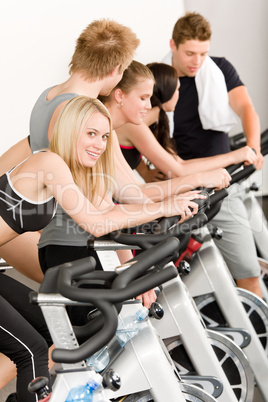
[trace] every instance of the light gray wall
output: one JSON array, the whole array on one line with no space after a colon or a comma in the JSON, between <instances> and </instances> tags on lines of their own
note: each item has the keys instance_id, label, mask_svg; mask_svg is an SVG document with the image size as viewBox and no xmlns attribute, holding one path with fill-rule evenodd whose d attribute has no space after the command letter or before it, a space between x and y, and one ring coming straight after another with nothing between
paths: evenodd
<instances>
[{"instance_id":1,"label":"light gray wall","mask_svg":"<svg viewBox=\"0 0 268 402\"><path fill-rule=\"evenodd\" d=\"M210 55L226 57L234 66L237 70L242 80L246 85L260 119L262 132L268 128L268 115L267 111L268 101L268 26L267 22L268 12L268 0L185 0L185 10L198 12L205 16L211 23L212 31L212 38L210 50ZM253 175L253 179L260 183L263 194L268 194L268 156L265 156L265 163L263 171ZM232 131L232 134L243 131L239 123Z\"/></svg>"},{"instance_id":2,"label":"light gray wall","mask_svg":"<svg viewBox=\"0 0 268 402\"><path fill-rule=\"evenodd\" d=\"M111 18L132 28L142 40L136 54L136 59L142 62L160 61L169 49L169 42L174 24L186 9L200 12L208 18L211 23L213 31L211 54L226 56L236 67L247 86L261 120L262 129L268 128L268 115L266 111L268 102L268 54L268 28L265 20L268 9L268 0L137 0L133 2L122 0L47 0L43 2L32 0L11 0L0 3L1 71L0 77L1 87L0 154L28 134L29 119L32 106L43 89L67 79L69 62L74 49L76 39L84 28L96 18ZM263 187L268 194L267 175L260 180L266 183ZM238 126L236 132L241 131ZM268 171L266 166L264 172Z\"/></svg>"},{"instance_id":3,"label":"light gray wall","mask_svg":"<svg viewBox=\"0 0 268 402\"><path fill-rule=\"evenodd\" d=\"M122 0L48 0L44 1L34 0L11 0L0 2L1 74L1 96L0 100L1 114L0 125L1 129L0 144L0 155L19 140L27 136L31 110L37 98L45 88L62 82L68 78L68 66L75 47L75 41L85 27L95 19L104 18L110 18L132 28L142 42L136 52L135 58L142 62L147 63L166 53L170 37L169 29L184 11L184 5L183 0L168 0L169 8L165 0L137 0L133 2Z\"/></svg>"}]
</instances>

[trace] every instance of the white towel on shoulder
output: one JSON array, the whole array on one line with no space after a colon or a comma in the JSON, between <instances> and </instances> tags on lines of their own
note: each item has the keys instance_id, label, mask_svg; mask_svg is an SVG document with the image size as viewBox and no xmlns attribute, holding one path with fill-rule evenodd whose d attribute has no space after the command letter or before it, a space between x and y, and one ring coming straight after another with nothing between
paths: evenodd
<instances>
[{"instance_id":1,"label":"white towel on shoulder","mask_svg":"<svg viewBox=\"0 0 268 402\"><path fill-rule=\"evenodd\" d=\"M202 126L205 130L212 129L212 130L228 132L236 125L238 121L237 116L231 107L229 101L227 89L224 76L220 69L208 55L196 75L195 80L199 101L198 111Z\"/></svg>"},{"instance_id":2,"label":"white towel on shoulder","mask_svg":"<svg viewBox=\"0 0 268 402\"><path fill-rule=\"evenodd\" d=\"M203 129L207 130L209 129L218 131L229 132L238 122L237 116L230 106L227 89L224 76L220 69L208 55L196 75L195 80L199 102L198 110ZM162 61L164 63L172 65L172 52L170 51Z\"/></svg>"}]
</instances>

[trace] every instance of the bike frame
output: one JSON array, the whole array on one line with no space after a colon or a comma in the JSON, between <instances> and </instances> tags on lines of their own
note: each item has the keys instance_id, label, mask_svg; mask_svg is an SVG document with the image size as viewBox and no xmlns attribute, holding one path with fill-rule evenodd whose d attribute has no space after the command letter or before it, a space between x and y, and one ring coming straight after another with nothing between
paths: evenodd
<instances>
[{"instance_id":1,"label":"bike frame","mask_svg":"<svg viewBox=\"0 0 268 402\"><path fill-rule=\"evenodd\" d=\"M192 297L213 293L216 300L228 325L232 328L242 328L248 331L251 337L251 341L243 350L247 357L254 374L257 385L265 401L268 401L268 384L267 380L268 364L268 359L254 328L238 296L236 287L224 260L220 252L212 239L204 243L191 262L191 274L183 279L184 282ZM198 230L206 236L210 236L206 226Z\"/></svg>"}]
</instances>

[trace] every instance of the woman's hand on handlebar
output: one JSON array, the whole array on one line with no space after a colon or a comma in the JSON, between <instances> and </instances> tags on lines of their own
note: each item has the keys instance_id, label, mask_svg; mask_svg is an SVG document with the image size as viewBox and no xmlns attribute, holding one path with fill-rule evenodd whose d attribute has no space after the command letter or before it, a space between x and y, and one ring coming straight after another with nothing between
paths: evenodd
<instances>
[{"instance_id":1,"label":"woman's hand on handlebar","mask_svg":"<svg viewBox=\"0 0 268 402\"><path fill-rule=\"evenodd\" d=\"M257 170L258 170L262 169L264 162L264 157L260 151L256 151L256 159L254 163L255 166ZM250 163L245 163L245 165L247 165Z\"/></svg>"},{"instance_id":2,"label":"woman's hand on handlebar","mask_svg":"<svg viewBox=\"0 0 268 402\"><path fill-rule=\"evenodd\" d=\"M199 173L200 179L200 186L202 186L206 188L213 188L216 190L220 190L220 189L228 187L231 180L231 177L227 170L223 168L219 168L219 169L212 170Z\"/></svg>"},{"instance_id":3,"label":"woman's hand on handlebar","mask_svg":"<svg viewBox=\"0 0 268 402\"><path fill-rule=\"evenodd\" d=\"M149 309L151 306L151 304L155 302L157 298L156 294L154 290L155 289L152 289L136 297L136 299L141 300L143 305L147 308Z\"/></svg>"},{"instance_id":4,"label":"woman's hand on handlebar","mask_svg":"<svg viewBox=\"0 0 268 402\"><path fill-rule=\"evenodd\" d=\"M179 224L183 222L194 215L198 212L198 204L192 200L199 198L200 199L206 199L206 197L197 190L193 190L195 191L190 191L179 195L175 195L163 201L164 207L164 214L163 216L167 217L176 216L180 216Z\"/></svg>"},{"instance_id":5,"label":"woman's hand on handlebar","mask_svg":"<svg viewBox=\"0 0 268 402\"><path fill-rule=\"evenodd\" d=\"M238 164L239 163L244 162L245 165L256 164L258 157L258 156L255 150L254 150L249 146L245 146L241 148L231 152L233 159L232 163L234 164Z\"/></svg>"},{"instance_id":6,"label":"woman's hand on handlebar","mask_svg":"<svg viewBox=\"0 0 268 402\"><path fill-rule=\"evenodd\" d=\"M232 156L234 156L234 162L232 163L237 164L243 162L244 162L245 167L249 165L254 164L257 170L263 168L264 158L260 150L260 149L251 148L251 147L247 145L241 148L231 152Z\"/></svg>"}]
</instances>

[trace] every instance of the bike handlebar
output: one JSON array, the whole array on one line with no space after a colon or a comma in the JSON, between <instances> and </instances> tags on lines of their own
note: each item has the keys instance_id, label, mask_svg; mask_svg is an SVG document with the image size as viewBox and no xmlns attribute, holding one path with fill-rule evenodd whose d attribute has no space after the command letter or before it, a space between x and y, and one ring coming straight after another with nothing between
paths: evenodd
<instances>
[{"instance_id":1,"label":"bike handlebar","mask_svg":"<svg viewBox=\"0 0 268 402\"><path fill-rule=\"evenodd\" d=\"M234 150L246 145L246 139L243 133L240 133L230 139L231 148ZM268 151L268 129L261 134L261 144L260 142L261 148L261 152L263 156L267 155ZM245 164L242 162L240 163L228 166L226 170L231 174L236 170ZM244 143L241 142L245 139Z\"/></svg>"},{"instance_id":2,"label":"bike handlebar","mask_svg":"<svg viewBox=\"0 0 268 402\"><path fill-rule=\"evenodd\" d=\"M172 259L174 252L176 252L179 247L180 241L175 237L171 237L159 243L154 247L144 251L132 259L127 264L137 261L136 263L118 276L113 283L112 288L117 290L123 288L124 288L128 285L129 281L133 281L142 275L144 271L143 267L139 263L145 258L148 266L152 266L157 264L168 257ZM155 258L154 251L155 249L159 254L159 258ZM165 270L158 272L161 273L165 272ZM159 274L157 273L152 275ZM141 278L144 279L144 277Z\"/></svg>"},{"instance_id":3,"label":"bike handlebar","mask_svg":"<svg viewBox=\"0 0 268 402\"><path fill-rule=\"evenodd\" d=\"M219 210L220 207L219 202L228 196L228 192L224 187L223 189L216 191L210 196L206 190L200 192L208 196L203 200L201 199L193 200L199 204L199 208L207 208L206 215L202 212L200 212L193 217L178 225L179 218L178 216L166 218L161 218L158 222L154 222L151 229L153 233L144 233L140 236L136 234L119 231L116 231L109 234L109 238L118 243L126 244L130 246L137 246L143 249L147 249L160 242L172 236L180 237L181 235L190 233L191 231L200 227L213 217ZM254 165L245 166L245 167L237 173L233 173L230 184L233 184L241 180L246 178L256 170ZM94 248L94 243L89 246ZM219 208L215 208L218 203ZM209 191L214 190L215 189L209 189Z\"/></svg>"},{"instance_id":4,"label":"bike handlebar","mask_svg":"<svg viewBox=\"0 0 268 402\"><path fill-rule=\"evenodd\" d=\"M250 176L250 175L256 171L256 169L255 165L251 164L251 165L246 166L245 165L243 169L232 175L232 178L229 185L231 185L240 181L240 180L244 180Z\"/></svg>"},{"instance_id":5,"label":"bike handlebar","mask_svg":"<svg viewBox=\"0 0 268 402\"><path fill-rule=\"evenodd\" d=\"M84 264L80 264L77 270L76 262L70 263L68 267L62 266L59 271L58 278L58 288L61 294L69 299L93 304L99 309L102 314L96 318L97 333L93 327L94 319L90 324L93 335L76 349L69 350L58 348L53 350L52 357L55 362L68 363L75 363L85 359L93 354L107 344L115 334L117 327L117 311L114 303L122 302L137 296L176 277L178 274L176 267L172 264L159 272L147 272L152 266L164 258L176 251L179 245L179 241L175 236L165 241L139 255L139 259L135 262L125 271L116 275L112 285L112 289L101 289L79 288L74 286L73 281L77 278L88 272ZM91 279L84 279L84 283L91 284ZM90 276L94 277L93 272ZM98 272L98 277L100 276L100 272Z\"/></svg>"},{"instance_id":6,"label":"bike handlebar","mask_svg":"<svg viewBox=\"0 0 268 402\"><path fill-rule=\"evenodd\" d=\"M169 229L174 225L178 224L178 222L181 218L180 216L170 217L168 218L164 217L159 220L154 232L156 234L160 233L165 232ZM204 211L208 208L210 207L210 197L207 191L203 190L199 193L207 197L204 199L194 199L193 202L195 202L198 206L198 212ZM176 235L175 232L174 235Z\"/></svg>"},{"instance_id":7,"label":"bike handlebar","mask_svg":"<svg viewBox=\"0 0 268 402\"><path fill-rule=\"evenodd\" d=\"M243 132L235 135L230 138L230 142L231 150L235 150L240 148L246 145L246 138ZM264 156L263 150L263 146L264 146L267 144L268 140L268 129L267 129L261 133L261 151Z\"/></svg>"},{"instance_id":8,"label":"bike handlebar","mask_svg":"<svg viewBox=\"0 0 268 402\"><path fill-rule=\"evenodd\" d=\"M171 237L158 244L152 249L146 251L141 254L139 259L132 259L135 263L134 265L129 267L125 272L118 274L125 277L126 284L124 288L119 288L115 291L114 289L89 289L79 288L72 286L72 280L86 272L85 268L81 265L77 271L75 263L67 267L62 267L59 273L57 286L60 293L64 296L72 300L94 304L96 300L104 300L113 303L119 303L145 292L154 287L159 285L159 280L155 272L150 279L144 279L144 283L141 288L137 288L135 284L135 279L142 275L155 264L168 256L177 250L179 246L179 241L176 237ZM158 276L162 279L169 273L166 273L162 276Z\"/></svg>"},{"instance_id":9,"label":"bike handlebar","mask_svg":"<svg viewBox=\"0 0 268 402\"><path fill-rule=\"evenodd\" d=\"M178 237L204 225L209 220L219 211L213 208L214 206L228 196L228 190L224 188L223 189L216 191L211 195L209 196L208 192L214 189L205 189L200 192L208 196L205 200L199 199L194 201L198 203L200 208L207 208L206 215L204 213L200 212L190 219L189 219L181 224L178 224L179 217L161 218L155 227L154 234L144 234L141 236L136 236L132 234L118 232L114 232L109 235L111 239L124 244L133 245L143 248L148 248L160 241L172 235ZM232 173L232 179L229 185L231 185L245 179L253 173L257 168L253 165L248 165L236 173Z\"/></svg>"},{"instance_id":10,"label":"bike handlebar","mask_svg":"<svg viewBox=\"0 0 268 402\"><path fill-rule=\"evenodd\" d=\"M104 323L103 327L99 331L95 333L81 345L75 349L69 349L55 348L52 353L52 358L55 362L62 363L76 363L80 361L84 360L92 355L97 351L106 345L111 339L114 335L117 329L117 325L118 321L117 319L118 315L117 311L114 305L106 301L97 300L93 304L102 312L102 318Z\"/></svg>"},{"instance_id":11,"label":"bike handlebar","mask_svg":"<svg viewBox=\"0 0 268 402\"><path fill-rule=\"evenodd\" d=\"M179 225L176 218L176 224L167 230L168 231L163 232L161 231L157 233L136 235L138 234L131 234L118 231L110 233L110 238L116 242L126 244L130 246L138 246L143 249L150 249L154 245L171 237L171 236L180 237L181 235L190 233L193 230L203 225L207 222L207 217L202 211L191 218L184 222ZM163 218L162 222L163 226L167 226L171 222L173 224L173 219L167 218Z\"/></svg>"},{"instance_id":12,"label":"bike handlebar","mask_svg":"<svg viewBox=\"0 0 268 402\"><path fill-rule=\"evenodd\" d=\"M227 189L223 188L223 189L213 192L215 193L210 196L210 209L206 212L208 220L210 220L219 212L221 205L221 201L229 194ZM241 170L236 173L231 174L232 178L229 185L229 186L247 178L257 169L254 165L247 165L249 166L244 166ZM238 165L242 166L242 163Z\"/></svg>"}]
</instances>

